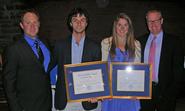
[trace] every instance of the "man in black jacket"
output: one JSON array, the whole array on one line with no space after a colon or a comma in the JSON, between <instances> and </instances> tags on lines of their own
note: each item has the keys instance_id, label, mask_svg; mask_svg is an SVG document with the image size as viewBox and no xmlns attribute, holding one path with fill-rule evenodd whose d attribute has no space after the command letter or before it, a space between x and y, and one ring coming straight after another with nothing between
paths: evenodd
<instances>
[{"instance_id":1,"label":"man in black jacket","mask_svg":"<svg viewBox=\"0 0 185 111\"><path fill-rule=\"evenodd\" d=\"M152 99L150 100L141 100L141 111L175 111L176 97L180 88L181 83L182 85L183 65L183 61L182 44L179 38L175 37L164 32L162 28L163 20L162 13L158 10L149 10L146 15L146 19L148 28L150 32L149 34L143 35L145 36L139 38L139 40L141 44L141 52L142 56L141 60L146 63L150 63L152 67L152 74L153 78L152 87Z\"/></svg>"},{"instance_id":2,"label":"man in black jacket","mask_svg":"<svg viewBox=\"0 0 185 111\"><path fill-rule=\"evenodd\" d=\"M20 25L24 33L23 37L10 46L8 48L6 51L4 61L5 62L3 70L4 80L4 84L7 97L10 110L13 111L51 111L51 98L50 77L48 71L48 67L50 60L50 52L46 43L39 38L37 34L38 34L39 29L40 25L39 18L39 14L34 10L26 10L21 16L21 20Z\"/></svg>"},{"instance_id":3,"label":"man in black jacket","mask_svg":"<svg viewBox=\"0 0 185 111\"><path fill-rule=\"evenodd\" d=\"M89 23L89 20L88 15L85 9L79 8L74 8L70 13L67 20L68 26L72 33L72 35L70 36L65 40L61 42L56 43L55 50L54 49L55 55L55 64L58 64L58 77L56 85L55 102L55 108L61 110L65 109L67 104L66 89L65 84L63 64L73 64L85 62L96 61L101 60L101 50L99 46L89 39L88 38L86 34L86 29ZM91 110L96 108L97 107L97 103L86 102L82 102L82 104L83 108L86 110ZM80 105L82 105L80 103L75 103ZM72 104L76 104L74 103L69 103Z\"/></svg>"}]
</instances>

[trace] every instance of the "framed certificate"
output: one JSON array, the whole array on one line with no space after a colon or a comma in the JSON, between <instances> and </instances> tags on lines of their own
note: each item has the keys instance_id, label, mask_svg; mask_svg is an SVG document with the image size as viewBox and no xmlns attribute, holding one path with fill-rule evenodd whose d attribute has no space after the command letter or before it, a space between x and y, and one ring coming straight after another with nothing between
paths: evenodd
<instances>
[{"instance_id":1,"label":"framed certificate","mask_svg":"<svg viewBox=\"0 0 185 111\"><path fill-rule=\"evenodd\" d=\"M132 63L116 62L112 62L110 66L110 78L112 82L111 85L112 93L112 97L115 98L126 98L147 99L151 99L152 81L151 75L150 73L151 71L150 66L149 64L139 63Z\"/></svg>"},{"instance_id":2,"label":"framed certificate","mask_svg":"<svg viewBox=\"0 0 185 111\"><path fill-rule=\"evenodd\" d=\"M98 61L96 62L89 62L78 64L72 64L66 65L64 66L65 70L65 77L67 92L68 101L85 101L90 98L95 98L99 99L108 98L110 97L110 87L109 80L108 67L107 62Z\"/></svg>"}]
</instances>

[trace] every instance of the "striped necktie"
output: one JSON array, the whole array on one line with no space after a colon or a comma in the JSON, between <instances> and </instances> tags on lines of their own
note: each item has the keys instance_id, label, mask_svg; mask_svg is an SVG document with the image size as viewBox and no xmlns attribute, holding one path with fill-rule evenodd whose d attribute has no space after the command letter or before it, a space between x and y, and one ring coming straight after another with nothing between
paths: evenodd
<instances>
[{"instance_id":1,"label":"striped necktie","mask_svg":"<svg viewBox=\"0 0 185 111\"><path fill-rule=\"evenodd\" d=\"M39 60L42 65L44 61L44 59L43 53L40 47L40 45L37 40L33 43L35 43L35 45L39 58L38 56L38 60Z\"/></svg>"}]
</instances>

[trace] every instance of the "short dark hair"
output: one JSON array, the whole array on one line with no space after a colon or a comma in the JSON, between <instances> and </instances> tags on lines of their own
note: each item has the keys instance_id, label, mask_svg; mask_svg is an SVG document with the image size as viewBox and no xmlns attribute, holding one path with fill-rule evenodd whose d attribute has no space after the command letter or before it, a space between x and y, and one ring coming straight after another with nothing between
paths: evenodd
<instances>
[{"instance_id":1,"label":"short dark hair","mask_svg":"<svg viewBox=\"0 0 185 111\"><path fill-rule=\"evenodd\" d=\"M87 25L86 30L89 24L89 18L87 10L83 8L77 7L78 8L73 8L69 14L67 20L67 24L70 31L74 31L73 30L70 24L72 19L72 17L77 16L79 14L80 15L84 15L86 18Z\"/></svg>"},{"instance_id":2,"label":"short dark hair","mask_svg":"<svg viewBox=\"0 0 185 111\"><path fill-rule=\"evenodd\" d=\"M39 21L40 17L40 16L36 9L27 9L23 11L20 16L20 22L22 22L25 15L25 14L30 13L31 13L35 14L38 18Z\"/></svg>"}]
</instances>

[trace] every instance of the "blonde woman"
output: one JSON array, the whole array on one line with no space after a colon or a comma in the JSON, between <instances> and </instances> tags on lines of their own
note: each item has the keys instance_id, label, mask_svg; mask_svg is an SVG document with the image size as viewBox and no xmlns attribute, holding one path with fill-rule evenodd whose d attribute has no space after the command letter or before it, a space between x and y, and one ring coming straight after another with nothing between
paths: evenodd
<instances>
[{"instance_id":1,"label":"blonde woman","mask_svg":"<svg viewBox=\"0 0 185 111\"><path fill-rule=\"evenodd\" d=\"M140 62L141 57L140 50L140 44L134 37L134 33L132 23L129 17L124 13L121 13L116 16L116 17L113 24L112 36L104 39L101 44L102 46L102 60L112 62L110 61L119 62ZM102 111L139 111L140 107L140 103L139 100L133 99L106 99L102 101Z\"/></svg>"}]
</instances>

